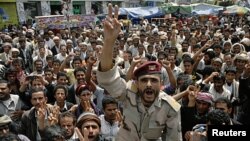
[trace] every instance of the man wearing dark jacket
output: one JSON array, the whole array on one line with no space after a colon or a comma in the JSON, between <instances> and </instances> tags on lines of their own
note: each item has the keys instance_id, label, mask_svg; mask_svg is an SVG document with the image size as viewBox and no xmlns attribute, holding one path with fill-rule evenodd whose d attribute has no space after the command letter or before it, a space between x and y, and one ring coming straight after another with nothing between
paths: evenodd
<instances>
[{"instance_id":1,"label":"man wearing dark jacket","mask_svg":"<svg viewBox=\"0 0 250 141\"><path fill-rule=\"evenodd\" d=\"M19 129L19 133L26 135L30 140L35 141L40 141L45 137L44 132L45 128L50 125L48 119L51 112L52 114L52 109L54 108L50 105L47 105L46 102L47 102L47 98L45 93L43 89L39 88L36 88L32 90L31 95L31 102L33 106L30 110L24 112L22 117L21 120L21 125Z\"/></svg>"},{"instance_id":2,"label":"man wearing dark jacket","mask_svg":"<svg viewBox=\"0 0 250 141\"><path fill-rule=\"evenodd\" d=\"M243 73L243 74L239 80L239 103L241 107L240 109L238 121L242 123L244 125L250 125L250 108L250 97L249 93L250 89L250 63L249 63L245 65L245 69Z\"/></svg>"},{"instance_id":3,"label":"man wearing dark jacket","mask_svg":"<svg viewBox=\"0 0 250 141\"><path fill-rule=\"evenodd\" d=\"M233 109L232 104L228 99L229 98L223 97L219 97L221 98L216 99L214 103L214 105L215 109L219 109L224 111L226 113L230 115L231 115ZM234 119L230 118L230 125L241 125L241 123Z\"/></svg>"}]
</instances>

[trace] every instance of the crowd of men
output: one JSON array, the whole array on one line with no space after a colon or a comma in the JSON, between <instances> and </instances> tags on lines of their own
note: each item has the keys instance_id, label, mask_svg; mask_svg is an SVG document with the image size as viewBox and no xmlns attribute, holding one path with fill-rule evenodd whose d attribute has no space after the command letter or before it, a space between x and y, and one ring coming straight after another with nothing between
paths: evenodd
<instances>
[{"instance_id":1,"label":"crowd of men","mask_svg":"<svg viewBox=\"0 0 250 141\"><path fill-rule=\"evenodd\" d=\"M94 28L63 29L58 32L45 28L43 35L29 26L18 29L13 27L0 33L1 52L0 57L0 140L43 141L51 140L84 141L144 141L148 140L167 141L191 141L196 135L200 140L206 140L205 127L210 124L225 125L250 125L250 100L248 92L250 88L250 19L248 14L242 16L222 15L215 19L208 18L205 22L194 17L178 19L173 17L164 23L152 23L143 18L139 25L122 25L118 19L118 7L113 8L109 4L109 13L106 19L99 25Z\"/></svg>"}]
</instances>

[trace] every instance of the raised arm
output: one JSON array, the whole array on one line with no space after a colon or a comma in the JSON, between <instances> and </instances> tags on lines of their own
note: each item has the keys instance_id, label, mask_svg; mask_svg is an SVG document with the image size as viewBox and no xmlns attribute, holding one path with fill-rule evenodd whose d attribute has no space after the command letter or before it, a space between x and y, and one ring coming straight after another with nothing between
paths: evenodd
<instances>
[{"instance_id":1,"label":"raised arm","mask_svg":"<svg viewBox=\"0 0 250 141\"><path fill-rule=\"evenodd\" d=\"M112 18L112 6L110 3L108 8L109 12L108 16L105 20L103 24L104 24L104 45L102 51L101 57L100 58L100 62L98 66L97 75L98 84L102 87L109 92L109 94L115 98L117 98L120 100L124 100L126 93L126 83L124 79L120 77L120 75L117 66L113 66L113 53L114 45L116 38L117 38L120 31L121 26L117 19L118 17L118 8L116 5L115 10L114 18Z\"/></svg>"},{"instance_id":2,"label":"raised arm","mask_svg":"<svg viewBox=\"0 0 250 141\"><path fill-rule=\"evenodd\" d=\"M126 80L127 82L131 80L132 80L133 76L133 73L135 69L139 62L140 63L141 62L141 58L133 58L133 60L130 67L129 68L129 69L126 75Z\"/></svg>"},{"instance_id":3,"label":"raised arm","mask_svg":"<svg viewBox=\"0 0 250 141\"><path fill-rule=\"evenodd\" d=\"M95 59L92 55L87 61L88 62L87 65L86 78L85 76L86 80L86 83L91 87L91 91L95 92L96 90L96 85L91 79L92 68L95 62L96 62L96 57Z\"/></svg>"},{"instance_id":4,"label":"raised arm","mask_svg":"<svg viewBox=\"0 0 250 141\"><path fill-rule=\"evenodd\" d=\"M112 4L109 4L108 7L108 16L104 21L103 23L104 27L104 43L101 56L100 59L100 71L104 71L103 72L110 70L113 66L113 62L112 61L114 44L117 38L119 33L120 33L121 27L121 26L118 20L118 6L115 6L114 18L112 17L112 13L113 9L112 8Z\"/></svg>"},{"instance_id":5,"label":"raised arm","mask_svg":"<svg viewBox=\"0 0 250 141\"><path fill-rule=\"evenodd\" d=\"M166 69L169 79L169 80L171 87L176 88L177 84L177 83L172 70L171 71L171 66L170 62L165 60L166 61L160 62L165 69Z\"/></svg>"},{"instance_id":6,"label":"raised arm","mask_svg":"<svg viewBox=\"0 0 250 141\"><path fill-rule=\"evenodd\" d=\"M59 70L62 72L64 72L64 68L65 69L67 65L66 66L67 62L70 62L71 60L71 58L73 55L71 52L63 61L61 65L60 66Z\"/></svg>"},{"instance_id":7,"label":"raised arm","mask_svg":"<svg viewBox=\"0 0 250 141\"><path fill-rule=\"evenodd\" d=\"M196 52L193 57L192 57L194 61L197 59L202 52L203 51L209 48L210 46L211 48L211 44L212 44L210 40L208 41L207 42L207 43Z\"/></svg>"}]
</instances>

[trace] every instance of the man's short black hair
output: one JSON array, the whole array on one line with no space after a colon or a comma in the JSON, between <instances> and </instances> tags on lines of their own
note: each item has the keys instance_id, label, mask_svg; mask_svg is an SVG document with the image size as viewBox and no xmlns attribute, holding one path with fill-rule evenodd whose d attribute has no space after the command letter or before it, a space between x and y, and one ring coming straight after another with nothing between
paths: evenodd
<instances>
[{"instance_id":1,"label":"man's short black hair","mask_svg":"<svg viewBox=\"0 0 250 141\"><path fill-rule=\"evenodd\" d=\"M190 57L186 57L185 59L184 57L183 64L187 62L191 63L193 65L194 64L194 60Z\"/></svg>"},{"instance_id":2,"label":"man's short black hair","mask_svg":"<svg viewBox=\"0 0 250 141\"><path fill-rule=\"evenodd\" d=\"M217 48L222 49L222 46L217 44L213 46L215 47L213 48Z\"/></svg>"},{"instance_id":3,"label":"man's short black hair","mask_svg":"<svg viewBox=\"0 0 250 141\"><path fill-rule=\"evenodd\" d=\"M167 55L164 51L159 51L157 55L157 57L158 59L160 55L164 55L164 59L165 57L166 59Z\"/></svg>"},{"instance_id":4,"label":"man's short black hair","mask_svg":"<svg viewBox=\"0 0 250 141\"><path fill-rule=\"evenodd\" d=\"M215 71L213 67L209 66L206 66L201 72L201 73L203 76L203 77L207 75L208 77L210 75Z\"/></svg>"},{"instance_id":5,"label":"man's short black hair","mask_svg":"<svg viewBox=\"0 0 250 141\"><path fill-rule=\"evenodd\" d=\"M103 98L102 103L103 109L105 109L108 104L116 104L118 107L118 103L115 98L108 96Z\"/></svg>"},{"instance_id":6,"label":"man's short black hair","mask_svg":"<svg viewBox=\"0 0 250 141\"><path fill-rule=\"evenodd\" d=\"M46 72L51 72L53 75L53 69L49 68L47 68L44 70L44 74Z\"/></svg>"},{"instance_id":7,"label":"man's short black hair","mask_svg":"<svg viewBox=\"0 0 250 141\"><path fill-rule=\"evenodd\" d=\"M225 72L226 74L230 72L236 74L236 67L229 67L227 68L226 68Z\"/></svg>"},{"instance_id":8,"label":"man's short black hair","mask_svg":"<svg viewBox=\"0 0 250 141\"><path fill-rule=\"evenodd\" d=\"M53 60L53 56L51 55L47 55L46 57L46 61L51 60Z\"/></svg>"},{"instance_id":9,"label":"man's short black hair","mask_svg":"<svg viewBox=\"0 0 250 141\"><path fill-rule=\"evenodd\" d=\"M228 98L224 97L219 97L221 98L216 99L214 103L215 106L217 103L226 103L226 104L228 108L232 108L232 104Z\"/></svg>"},{"instance_id":10,"label":"man's short black hair","mask_svg":"<svg viewBox=\"0 0 250 141\"><path fill-rule=\"evenodd\" d=\"M226 56L231 55L229 56L233 57L233 54L230 52L228 52L223 55Z\"/></svg>"},{"instance_id":11,"label":"man's short black hair","mask_svg":"<svg viewBox=\"0 0 250 141\"><path fill-rule=\"evenodd\" d=\"M42 62L43 65L43 61L40 59L38 59L34 61L34 65L38 62Z\"/></svg>"},{"instance_id":12,"label":"man's short black hair","mask_svg":"<svg viewBox=\"0 0 250 141\"><path fill-rule=\"evenodd\" d=\"M146 57L148 61L156 61L157 59L155 56L151 55L148 53L146 53L145 55L145 59Z\"/></svg>"},{"instance_id":13,"label":"man's short black hair","mask_svg":"<svg viewBox=\"0 0 250 141\"><path fill-rule=\"evenodd\" d=\"M57 80L61 77L66 77L67 78L68 77L66 73L62 72L58 72L57 75Z\"/></svg>"},{"instance_id":14,"label":"man's short black hair","mask_svg":"<svg viewBox=\"0 0 250 141\"><path fill-rule=\"evenodd\" d=\"M82 60L79 56L75 56L73 59L72 63L76 62L74 61L78 61L82 62Z\"/></svg>"},{"instance_id":15,"label":"man's short black hair","mask_svg":"<svg viewBox=\"0 0 250 141\"><path fill-rule=\"evenodd\" d=\"M44 130L46 136L45 137L45 141L54 141L60 137L60 138L64 138L64 136L63 136L65 132L62 128L59 127L61 126L55 125L51 125L53 126L49 126L45 128L45 132Z\"/></svg>"},{"instance_id":16,"label":"man's short black hair","mask_svg":"<svg viewBox=\"0 0 250 141\"><path fill-rule=\"evenodd\" d=\"M74 75L76 78L76 73L81 71L85 73L86 73L86 70L84 68L78 67L80 68L76 68L74 71Z\"/></svg>"},{"instance_id":17,"label":"man's short black hair","mask_svg":"<svg viewBox=\"0 0 250 141\"><path fill-rule=\"evenodd\" d=\"M218 76L214 76L213 79L213 81L221 81L225 82L225 77L221 72Z\"/></svg>"},{"instance_id":18,"label":"man's short black hair","mask_svg":"<svg viewBox=\"0 0 250 141\"><path fill-rule=\"evenodd\" d=\"M68 94L68 88L66 86L62 85L57 85L54 89L53 93L55 96L56 91L59 89L63 89L65 91L65 95L67 98Z\"/></svg>"},{"instance_id":19,"label":"man's short black hair","mask_svg":"<svg viewBox=\"0 0 250 141\"><path fill-rule=\"evenodd\" d=\"M207 122L210 122L211 125L229 125L230 123L230 116L226 113L223 111L219 109L215 109L215 110L210 111L207 116Z\"/></svg>"},{"instance_id":20,"label":"man's short black hair","mask_svg":"<svg viewBox=\"0 0 250 141\"><path fill-rule=\"evenodd\" d=\"M8 81L4 79L0 79L0 83L8 83Z\"/></svg>"},{"instance_id":21,"label":"man's short black hair","mask_svg":"<svg viewBox=\"0 0 250 141\"><path fill-rule=\"evenodd\" d=\"M75 115L68 111L64 112L59 115L59 124L61 119L62 121L62 118L67 117L69 117L73 119L73 125L76 125L76 122L77 120Z\"/></svg>"},{"instance_id":22,"label":"man's short black hair","mask_svg":"<svg viewBox=\"0 0 250 141\"><path fill-rule=\"evenodd\" d=\"M53 59L53 64L57 63L61 64L61 61L58 59Z\"/></svg>"},{"instance_id":23,"label":"man's short black hair","mask_svg":"<svg viewBox=\"0 0 250 141\"><path fill-rule=\"evenodd\" d=\"M43 88L33 88L30 90L31 96L32 98L32 94L39 92L43 92L44 96L47 97L46 94L45 89Z\"/></svg>"},{"instance_id":24,"label":"man's short black hair","mask_svg":"<svg viewBox=\"0 0 250 141\"><path fill-rule=\"evenodd\" d=\"M197 44L193 46L193 49L197 49L196 48L200 49L201 47L201 45L199 44Z\"/></svg>"},{"instance_id":25,"label":"man's short black hair","mask_svg":"<svg viewBox=\"0 0 250 141\"><path fill-rule=\"evenodd\" d=\"M214 51L207 51L203 54L205 55L209 55L207 56L212 60L214 57L215 59L215 55Z\"/></svg>"},{"instance_id":26,"label":"man's short black hair","mask_svg":"<svg viewBox=\"0 0 250 141\"><path fill-rule=\"evenodd\" d=\"M10 84L7 80L3 79L0 79L0 85L2 83L6 83L8 88L10 86Z\"/></svg>"}]
</instances>

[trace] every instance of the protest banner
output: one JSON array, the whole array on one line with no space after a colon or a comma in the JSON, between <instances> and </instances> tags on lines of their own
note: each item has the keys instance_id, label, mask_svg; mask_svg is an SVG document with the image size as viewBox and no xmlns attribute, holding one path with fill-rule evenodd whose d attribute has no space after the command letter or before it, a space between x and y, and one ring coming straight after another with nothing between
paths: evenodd
<instances>
[{"instance_id":1,"label":"protest banner","mask_svg":"<svg viewBox=\"0 0 250 141\"><path fill-rule=\"evenodd\" d=\"M53 15L49 16L37 16L35 17L38 29L43 29L47 28L52 29L62 29L76 27L92 27L95 25L96 17L93 15L73 15L69 16L69 20L66 19L64 15Z\"/></svg>"}]
</instances>

